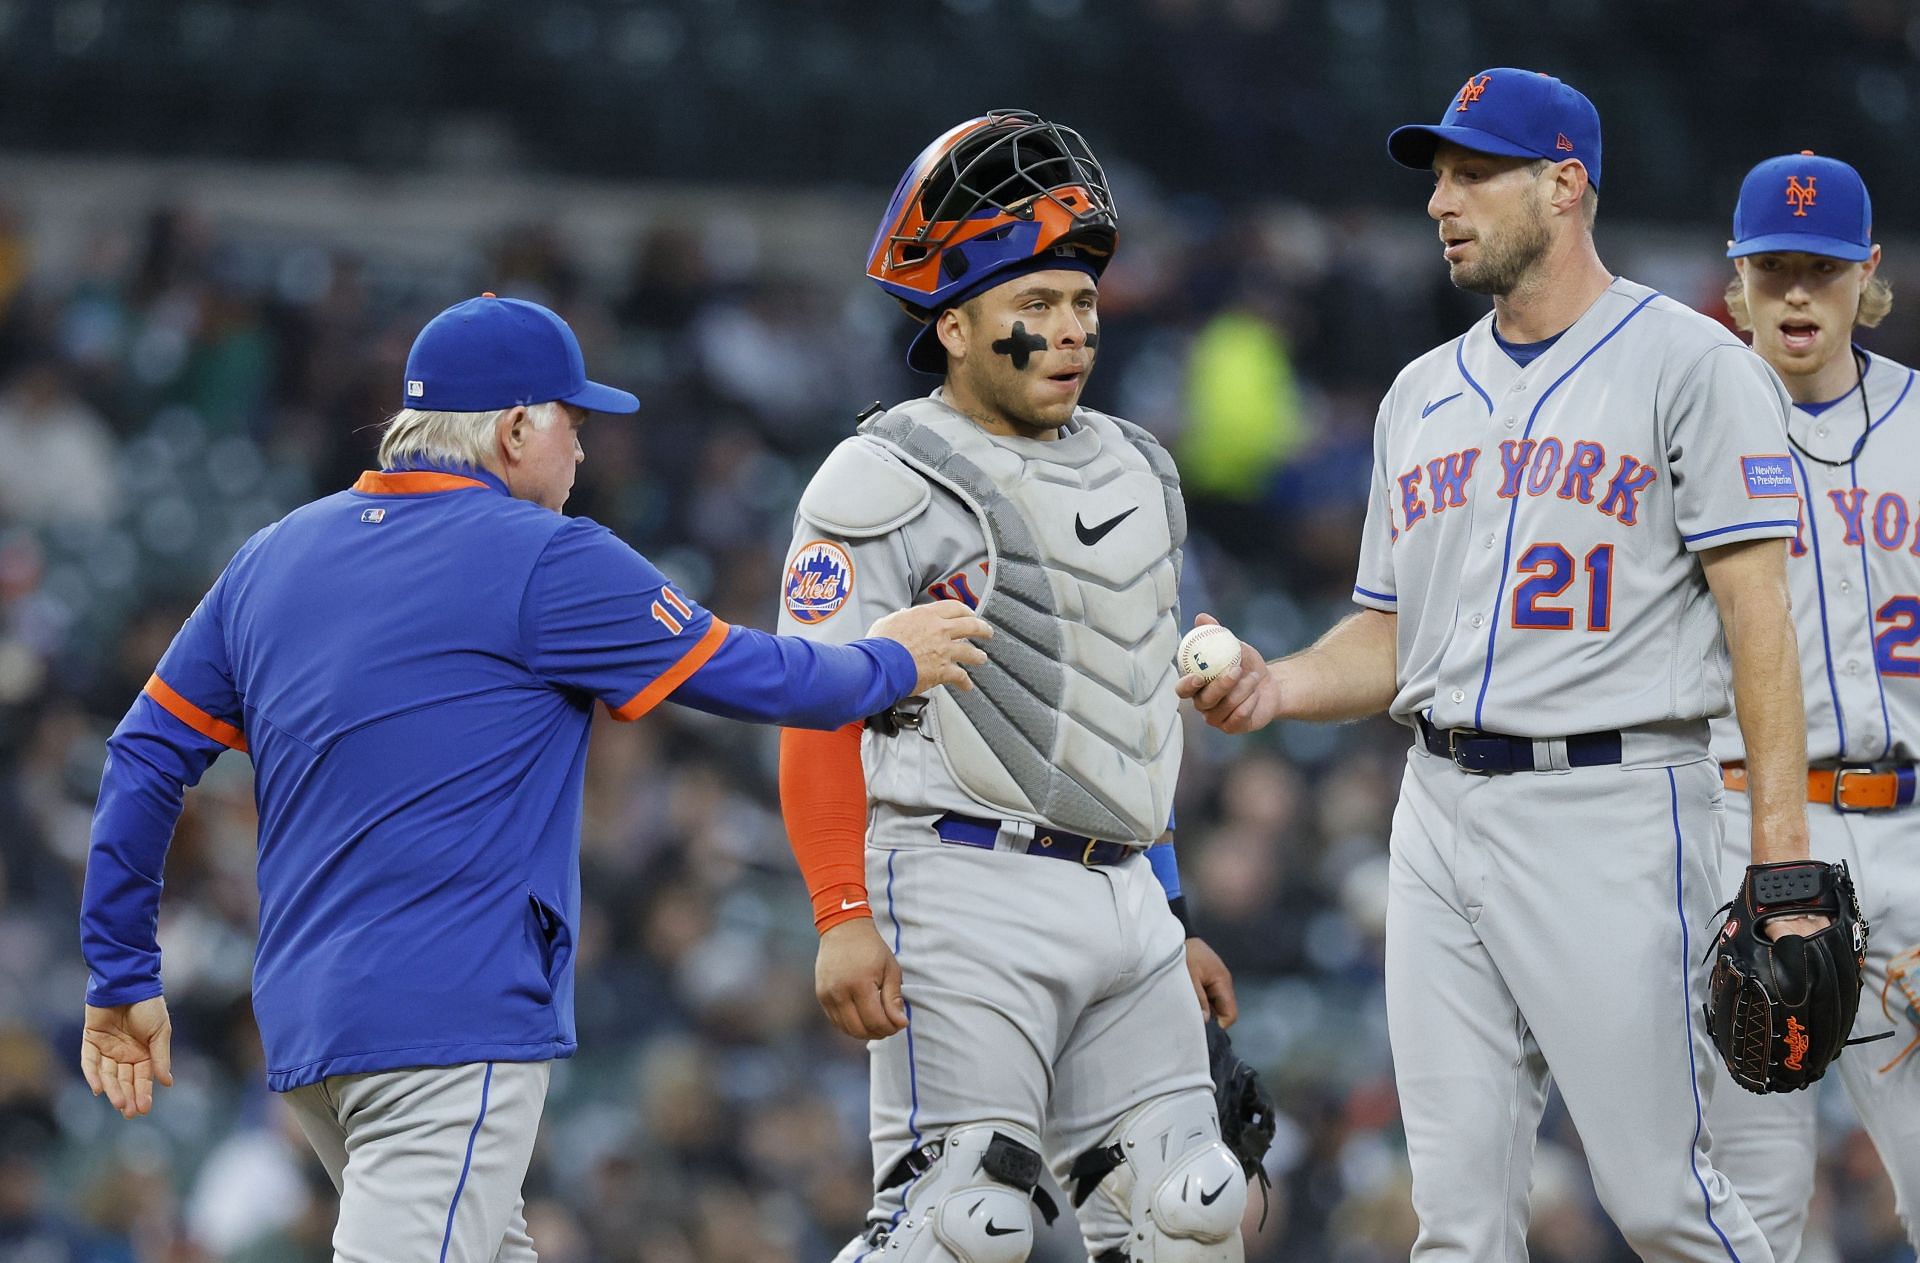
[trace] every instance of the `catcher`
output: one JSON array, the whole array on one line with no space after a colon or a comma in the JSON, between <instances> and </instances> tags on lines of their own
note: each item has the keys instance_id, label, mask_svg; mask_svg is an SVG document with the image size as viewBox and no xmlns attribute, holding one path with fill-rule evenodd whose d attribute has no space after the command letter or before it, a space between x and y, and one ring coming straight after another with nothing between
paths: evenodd
<instances>
[{"instance_id":1,"label":"catcher","mask_svg":"<svg viewBox=\"0 0 1920 1263\"><path fill-rule=\"evenodd\" d=\"M1845 873L1756 874L1730 918L1715 986L1714 1034L1737 1082L1755 1092L1788 1092L1817 1080L1852 1032L1896 1035L1892 1051L1857 1052L1838 1062L1840 1078L1889 1171L1907 1237L1920 1248L1920 1058L1911 1054L1920 1043L1920 814L1913 809L1920 730L1920 536L1908 507L1920 478L1920 398L1914 370L1856 345L1856 329L1877 325L1891 308L1892 293L1880 275L1868 189L1853 166L1804 151L1761 161L1742 182L1728 250L1736 272L1725 294L1730 313L1783 382L1793 402L1787 433L1790 457L1804 500L1787 567L1797 631L1810 767L1806 793L1811 855L1857 874L1874 933L1859 926ZM1817 1154L1814 1093L1766 1098L1724 1089L1713 1094L1708 1119L1716 1156L1784 1263L1799 1258ZM1736 723L1722 719L1713 726L1713 752L1725 766L1728 842L1743 834L1752 809L1746 754ZM1750 938L1756 914L1808 899L1840 924L1804 940L1781 938L1769 959ZM1863 973L1869 998L1854 1025Z\"/></svg>"},{"instance_id":2,"label":"catcher","mask_svg":"<svg viewBox=\"0 0 1920 1263\"><path fill-rule=\"evenodd\" d=\"M1078 405L1099 342L1098 281L1114 246L1116 219L1100 167L1078 134L1024 112L1002 111L958 125L929 146L901 180L872 248L867 274L922 323L907 360L944 383L929 396L870 413L819 469L800 502L783 592L781 631L827 643L858 637L879 602L959 599L1006 632L974 695L939 690L839 733L788 731L782 741L781 805L820 929L816 990L835 1026L870 1043L875 1198L866 1229L838 1257L936 1263L1015 1263L1028 1257L1043 1160L1074 1202L1088 1255L1102 1263L1228 1263L1239 1259L1247 1174L1271 1114L1228 1058L1214 1060L1235 1104L1224 1131L1211 1083L1204 1016L1233 1021L1232 981L1215 953L1185 929L1168 828L1181 747L1174 663L1184 512L1174 463L1144 430Z\"/></svg>"}]
</instances>

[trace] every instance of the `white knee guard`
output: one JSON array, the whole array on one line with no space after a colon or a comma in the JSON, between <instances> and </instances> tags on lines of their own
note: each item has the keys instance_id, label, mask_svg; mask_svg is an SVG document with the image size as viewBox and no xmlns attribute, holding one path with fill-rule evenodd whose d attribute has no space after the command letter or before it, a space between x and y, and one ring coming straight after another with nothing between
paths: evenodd
<instances>
[{"instance_id":1,"label":"white knee guard","mask_svg":"<svg viewBox=\"0 0 1920 1263\"><path fill-rule=\"evenodd\" d=\"M1090 1195L1106 1198L1127 1216L1131 1233L1123 1252L1130 1263L1239 1263L1244 1258L1239 1226L1247 1201L1247 1181L1239 1162L1219 1139L1217 1114L1210 1094L1201 1091L1153 1101L1129 1113L1115 1129L1116 1141L1081 1157L1072 1174L1079 1187L1070 1190L1077 1206Z\"/></svg>"},{"instance_id":2,"label":"white knee guard","mask_svg":"<svg viewBox=\"0 0 1920 1263\"><path fill-rule=\"evenodd\" d=\"M882 1263L1025 1263L1034 1242L1031 1205L1042 1165L1035 1136L1024 1129L1007 1123L987 1123L953 1129L940 1141L913 1154L903 1166L911 1180L901 1221L887 1233L873 1260Z\"/></svg>"}]
</instances>

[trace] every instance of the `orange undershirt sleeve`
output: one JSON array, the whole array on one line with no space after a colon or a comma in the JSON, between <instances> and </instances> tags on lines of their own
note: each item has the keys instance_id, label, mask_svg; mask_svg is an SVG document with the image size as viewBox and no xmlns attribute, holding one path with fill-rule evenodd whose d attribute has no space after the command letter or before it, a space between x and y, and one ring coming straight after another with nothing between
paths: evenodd
<instances>
[{"instance_id":1,"label":"orange undershirt sleeve","mask_svg":"<svg viewBox=\"0 0 1920 1263\"><path fill-rule=\"evenodd\" d=\"M782 729L779 774L782 813L788 837L811 896L816 930L821 933L843 922L871 915L864 868L867 800L860 750L862 723L855 722L830 732L790 728Z\"/></svg>"}]
</instances>

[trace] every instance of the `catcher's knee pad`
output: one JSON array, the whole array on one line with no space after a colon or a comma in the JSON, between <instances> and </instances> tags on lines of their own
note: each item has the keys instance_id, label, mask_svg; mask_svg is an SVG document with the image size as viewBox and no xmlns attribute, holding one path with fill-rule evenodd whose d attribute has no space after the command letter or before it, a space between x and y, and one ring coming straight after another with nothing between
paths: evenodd
<instances>
[{"instance_id":1,"label":"catcher's knee pad","mask_svg":"<svg viewBox=\"0 0 1920 1263\"><path fill-rule=\"evenodd\" d=\"M900 1222L888 1231L874 1263L1025 1263L1034 1242L1031 1207L1042 1168L1036 1137L1024 1129L1004 1122L957 1127L935 1142L916 1151L888 1178L911 1182Z\"/></svg>"},{"instance_id":2,"label":"catcher's knee pad","mask_svg":"<svg viewBox=\"0 0 1920 1263\"><path fill-rule=\"evenodd\" d=\"M1126 1215L1131 1230L1124 1252L1131 1263L1238 1263L1243 1257L1239 1226L1247 1201L1247 1181L1239 1161L1219 1138L1219 1123L1210 1093L1197 1091L1150 1102L1128 1113L1115 1129L1113 1142L1082 1155L1070 1172L1071 1194L1077 1206L1094 1194L1106 1198Z\"/></svg>"}]
</instances>

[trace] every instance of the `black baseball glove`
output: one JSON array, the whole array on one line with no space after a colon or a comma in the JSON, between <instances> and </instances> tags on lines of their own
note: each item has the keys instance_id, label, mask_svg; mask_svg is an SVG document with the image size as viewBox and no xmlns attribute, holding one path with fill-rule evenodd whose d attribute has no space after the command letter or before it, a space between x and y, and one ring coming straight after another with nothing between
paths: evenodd
<instances>
[{"instance_id":1,"label":"black baseball glove","mask_svg":"<svg viewBox=\"0 0 1920 1263\"><path fill-rule=\"evenodd\" d=\"M1819 1079L1848 1043L1860 1000L1867 930L1846 865L1803 860L1749 866L1738 896L1722 910L1728 917L1716 940L1706 1013L1709 1031L1735 1082L1755 1093L1798 1091ZM1762 932L1769 921L1795 915L1826 915L1833 924L1809 936L1787 935L1773 942Z\"/></svg>"},{"instance_id":2,"label":"black baseball glove","mask_svg":"<svg viewBox=\"0 0 1920 1263\"><path fill-rule=\"evenodd\" d=\"M1239 1161L1249 1180L1258 1179L1263 1190L1263 1203L1270 1183L1262 1162L1276 1135L1276 1108L1272 1096L1263 1085L1254 1069L1234 1052L1226 1032L1212 1019L1206 1024L1210 1069L1222 1141Z\"/></svg>"}]
</instances>

